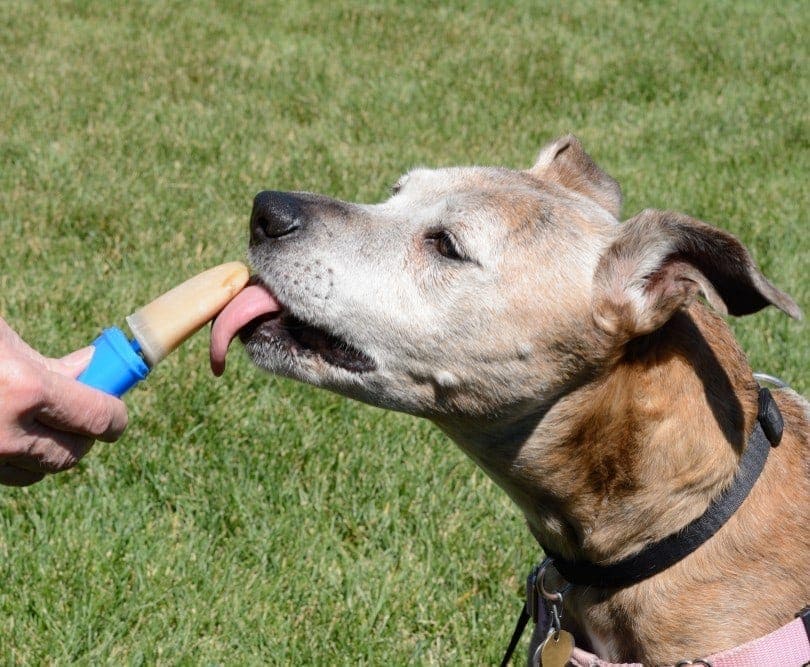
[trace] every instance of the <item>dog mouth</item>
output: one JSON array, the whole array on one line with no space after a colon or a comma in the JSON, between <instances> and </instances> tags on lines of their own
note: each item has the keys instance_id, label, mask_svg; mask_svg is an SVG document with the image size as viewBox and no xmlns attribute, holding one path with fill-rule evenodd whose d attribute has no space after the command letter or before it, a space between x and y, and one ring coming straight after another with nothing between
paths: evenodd
<instances>
[{"instance_id":1,"label":"dog mouth","mask_svg":"<svg viewBox=\"0 0 810 667\"><path fill-rule=\"evenodd\" d=\"M340 337L297 316L287 307L280 302L270 289L254 276L249 283L223 310L214 321L211 332L210 358L212 371L218 376L224 372L226 355L231 342L237 335L247 348L271 348L285 360L300 359L319 359L330 365L355 374L369 372L375 369L375 364L370 357Z\"/></svg>"}]
</instances>

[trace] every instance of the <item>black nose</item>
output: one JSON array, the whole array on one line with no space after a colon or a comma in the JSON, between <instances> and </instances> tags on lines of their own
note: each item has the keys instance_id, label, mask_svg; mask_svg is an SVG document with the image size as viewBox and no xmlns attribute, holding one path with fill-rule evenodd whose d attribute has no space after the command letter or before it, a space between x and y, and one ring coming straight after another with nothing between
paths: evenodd
<instances>
[{"instance_id":1,"label":"black nose","mask_svg":"<svg viewBox=\"0 0 810 667\"><path fill-rule=\"evenodd\" d=\"M251 242L258 242L270 239L276 239L293 233L302 226L302 209L300 199L289 193L274 191L262 191L254 199L250 223Z\"/></svg>"}]
</instances>

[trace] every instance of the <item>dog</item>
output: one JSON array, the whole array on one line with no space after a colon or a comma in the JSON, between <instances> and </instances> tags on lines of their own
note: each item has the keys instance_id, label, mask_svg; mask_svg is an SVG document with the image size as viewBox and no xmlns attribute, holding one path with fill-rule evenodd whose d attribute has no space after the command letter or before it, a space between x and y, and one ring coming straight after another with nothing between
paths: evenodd
<instances>
[{"instance_id":1,"label":"dog","mask_svg":"<svg viewBox=\"0 0 810 667\"><path fill-rule=\"evenodd\" d=\"M375 405L432 420L511 497L521 510L534 537L545 550L571 562L614 564L672 535L700 517L733 480L758 418L758 387L748 362L722 315L746 315L772 305L798 320L802 314L794 301L764 278L741 242L728 233L680 213L648 209L620 224L621 191L617 182L598 167L573 135L548 143L529 170L477 167L412 170L399 178L387 200L373 205L349 203L312 193L261 192L253 201L248 256L255 273L250 285L214 320L210 358L215 374L222 374L229 342L238 334L258 367ZM810 465L808 461L810 402L787 388L772 392L785 426L748 497L714 536L670 567L635 584L617 587L573 586L566 590L562 628L605 660L667 664L720 651L766 634L790 620L810 599ZM552 569L547 587L560 590L566 582ZM531 650L540 645L547 630L537 628Z\"/></svg>"}]
</instances>

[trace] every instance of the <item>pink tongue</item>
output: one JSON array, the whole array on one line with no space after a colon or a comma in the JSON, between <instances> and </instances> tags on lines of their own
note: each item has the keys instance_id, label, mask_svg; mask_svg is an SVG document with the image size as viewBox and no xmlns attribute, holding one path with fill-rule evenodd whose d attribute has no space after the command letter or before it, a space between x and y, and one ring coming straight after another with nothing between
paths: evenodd
<instances>
[{"instance_id":1,"label":"pink tongue","mask_svg":"<svg viewBox=\"0 0 810 667\"><path fill-rule=\"evenodd\" d=\"M214 375L219 376L225 371L225 360L229 345L240 329L254 319L262 315L280 311L282 307L268 290L258 285L247 285L235 298L230 301L214 320L211 330L210 349L210 363Z\"/></svg>"}]
</instances>

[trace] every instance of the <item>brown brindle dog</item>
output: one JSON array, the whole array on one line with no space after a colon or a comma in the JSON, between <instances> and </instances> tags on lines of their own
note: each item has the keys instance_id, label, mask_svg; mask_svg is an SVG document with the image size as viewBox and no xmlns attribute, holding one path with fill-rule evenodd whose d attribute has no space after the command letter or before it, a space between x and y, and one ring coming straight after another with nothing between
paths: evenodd
<instances>
[{"instance_id":1,"label":"brown brindle dog","mask_svg":"<svg viewBox=\"0 0 810 667\"><path fill-rule=\"evenodd\" d=\"M398 181L389 200L373 206L347 203L308 193L260 193L254 202L249 253L256 279L218 318L212 330L212 366L221 374L229 341L238 332L259 367L377 405L432 419L518 504L539 544L566 559L610 564L682 529L730 485L756 420L758 388L748 363L724 320L695 298L700 295L720 314L745 315L771 304L799 319L798 306L761 275L743 245L730 234L678 213L648 210L620 224L620 190L570 135L546 146L533 168L522 172L498 168L414 169ZM739 510L711 539L670 569L621 590L575 586L565 597L564 625L604 659L664 664L717 652L766 634L790 620L810 599L810 467L808 459L810 404L790 389L773 392L785 421L782 442L771 450L763 472Z\"/></svg>"}]
</instances>

